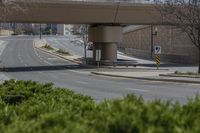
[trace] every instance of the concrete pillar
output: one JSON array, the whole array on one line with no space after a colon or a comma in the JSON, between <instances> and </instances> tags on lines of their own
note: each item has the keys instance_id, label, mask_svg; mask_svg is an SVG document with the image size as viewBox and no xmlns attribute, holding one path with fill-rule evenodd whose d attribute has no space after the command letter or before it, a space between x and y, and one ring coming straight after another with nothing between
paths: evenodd
<instances>
[{"instance_id":1,"label":"concrete pillar","mask_svg":"<svg viewBox=\"0 0 200 133\"><path fill-rule=\"evenodd\" d=\"M89 32L89 41L93 42L94 43L93 54L93 58L95 61L96 55L96 50L99 49L100 49L102 54L101 55L101 61L108 61L113 62L117 61L117 44L121 42L122 40L122 27L120 26L97 26L93 27L90 27Z\"/></svg>"}]
</instances>

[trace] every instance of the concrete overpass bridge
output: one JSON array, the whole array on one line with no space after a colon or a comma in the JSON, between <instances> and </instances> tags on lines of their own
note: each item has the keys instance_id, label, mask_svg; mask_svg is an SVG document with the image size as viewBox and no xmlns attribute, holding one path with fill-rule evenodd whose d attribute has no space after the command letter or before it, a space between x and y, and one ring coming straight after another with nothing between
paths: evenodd
<instances>
[{"instance_id":1,"label":"concrete overpass bridge","mask_svg":"<svg viewBox=\"0 0 200 133\"><path fill-rule=\"evenodd\" d=\"M76 24L90 24L91 26L89 30L89 40L95 44L94 53L94 59L96 54L95 53L96 49L101 49L102 53L102 60L116 61L117 57L117 46L116 44L121 42L122 38L122 26L125 25L135 24L136 25L140 24L141 25L164 24L159 14L156 10L154 5L150 4L123 3L117 2L118 3L108 2L93 2L77 1L55 0L16 0L16 4L20 6L26 12L22 12L22 10L16 10L11 8L8 14L6 14L6 22L34 23L53 23ZM0 12L3 13L2 7L0 4Z\"/></svg>"}]
</instances>

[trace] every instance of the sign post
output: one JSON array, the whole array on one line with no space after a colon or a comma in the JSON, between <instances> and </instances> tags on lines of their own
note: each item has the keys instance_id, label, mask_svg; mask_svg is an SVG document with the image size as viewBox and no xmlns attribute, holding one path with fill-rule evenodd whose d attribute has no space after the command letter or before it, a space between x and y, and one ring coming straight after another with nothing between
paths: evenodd
<instances>
[{"instance_id":1,"label":"sign post","mask_svg":"<svg viewBox=\"0 0 200 133\"><path fill-rule=\"evenodd\" d=\"M160 58L161 52L161 46L155 46L154 48L155 60L157 68L158 70L161 62L161 56Z\"/></svg>"},{"instance_id":2,"label":"sign post","mask_svg":"<svg viewBox=\"0 0 200 133\"><path fill-rule=\"evenodd\" d=\"M101 50L97 49L96 52L96 58L98 70L99 71L100 64L101 56Z\"/></svg>"}]
</instances>

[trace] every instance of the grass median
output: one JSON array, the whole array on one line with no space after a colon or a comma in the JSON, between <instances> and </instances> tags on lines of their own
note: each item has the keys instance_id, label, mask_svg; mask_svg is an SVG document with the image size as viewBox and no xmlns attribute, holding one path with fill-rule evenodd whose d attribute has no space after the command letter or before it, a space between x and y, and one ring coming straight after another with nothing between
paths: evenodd
<instances>
[{"instance_id":1,"label":"grass median","mask_svg":"<svg viewBox=\"0 0 200 133\"><path fill-rule=\"evenodd\" d=\"M199 133L200 131L200 97L197 96L194 100L191 99L186 105L181 105L178 103L162 102L159 100L148 102L143 100L143 99L132 94L120 99L113 100L97 103L90 97L74 93L74 92L64 88L59 88L53 87L53 84L40 84L36 82L28 81L19 81L11 80L9 81L5 81L0 87L0 132L3 133L63 133L67 132L74 133Z\"/></svg>"},{"instance_id":2,"label":"grass median","mask_svg":"<svg viewBox=\"0 0 200 133\"><path fill-rule=\"evenodd\" d=\"M70 53L62 49L58 49L56 52L59 54L64 55L70 55Z\"/></svg>"},{"instance_id":3,"label":"grass median","mask_svg":"<svg viewBox=\"0 0 200 133\"><path fill-rule=\"evenodd\" d=\"M48 50L54 50L54 49L51 45L47 44L46 44L41 48L44 48Z\"/></svg>"}]
</instances>

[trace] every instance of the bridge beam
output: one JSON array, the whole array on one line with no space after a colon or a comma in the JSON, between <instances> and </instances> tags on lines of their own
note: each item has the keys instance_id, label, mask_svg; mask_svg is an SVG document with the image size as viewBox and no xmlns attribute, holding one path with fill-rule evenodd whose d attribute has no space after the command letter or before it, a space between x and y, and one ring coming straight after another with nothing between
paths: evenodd
<instances>
[{"instance_id":1,"label":"bridge beam","mask_svg":"<svg viewBox=\"0 0 200 133\"><path fill-rule=\"evenodd\" d=\"M93 60L97 59L96 58L96 51L97 49L101 50L101 61L106 61L113 62L117 61L117 44L121 42L122 40L122 27L120 26L105 26L99 25L101 26L97 26L91 27L89 29L89 41L93 42L94 46L93 51Z\"/></svg>"}]
</instances>

